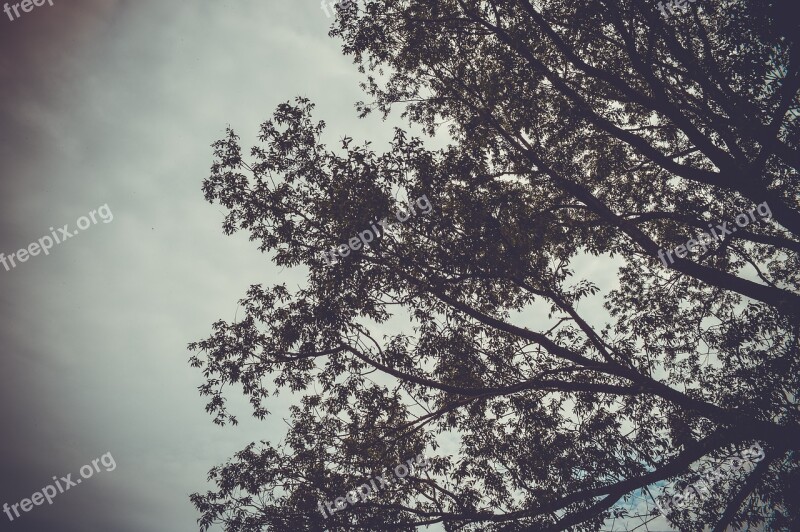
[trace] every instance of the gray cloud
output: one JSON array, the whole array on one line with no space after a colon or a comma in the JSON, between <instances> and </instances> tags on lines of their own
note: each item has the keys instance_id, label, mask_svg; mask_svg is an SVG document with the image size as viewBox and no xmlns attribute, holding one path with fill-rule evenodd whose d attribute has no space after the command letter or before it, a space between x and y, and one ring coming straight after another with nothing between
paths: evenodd
<instances>
[{"instance_id":1,"label":"gray cloud","mask_svg":"<svg viewBox=\"0 0 800 532\"><path fill-rule=\"evenodd\" d=\"M188 500L189 493L205 489L207 470L249 443L282 432L269 427L286 411L286 398L273 405L276 415L265 423L249 421L247 404L238 405L242 425L222 430L212 424L196 391L201 376L188 366L186 344L207 334L213 320L234 318L237 302L250 283L301 282L298 274L278 270L242 235L227 237L221 233L219 209L204 202L199 188L211 162L210 144L230 124L252 143L259 125L279 103L302 93L318 102L319 117L336 126L335 138L345 133L371 138L388 136L384 124L356 121L352 103L360 97L350 60L339 56L339 45L327 37L327 20L316 2L291 4L256 0L179 2L106 0L55 0L55 6L38 8L15 21L0 20L0 156L3 160L0 217L0 251L8 254L107 202L115 215L112 223L99 224L8 272L0 266L1 322L0 399L5 408L0 453L0 502L14 503L49 484L53 475L65 475L109 451L117 462L116 470L98 475L10 523L10 530L127 531L196 530L196 514Z\"/></svg>"}]
</instances>

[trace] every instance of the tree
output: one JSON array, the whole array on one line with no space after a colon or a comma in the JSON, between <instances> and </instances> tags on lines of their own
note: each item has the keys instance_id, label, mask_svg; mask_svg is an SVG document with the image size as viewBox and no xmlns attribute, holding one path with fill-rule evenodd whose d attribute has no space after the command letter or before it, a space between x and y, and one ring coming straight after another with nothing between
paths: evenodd
<instances>
[{"instance_id":1,"label":"tree","mask_svg":"<svg viewBox=\"0 0 800 532\"><path fill-rule=\"evenodd\" d=\"M657 514L653 500L754 443L764 447L764 460L733 473L708 495L667 516L681 531L767 525L776 530L800 529L798 374L800 211L798 203L800 54L795 21L776 1L696 1L683 10L636 0L403 0L340 4L332 32L365 75L364 89L373 101L359 104L361 116L402 107L402 115L430 135L448 135L448 148L429 151L422 140L398 128L385 154L344 137L340 150L328 150L319 139L325 123L312 120L312 103L302 98L283 104L261 128L260 143L246 160L234 130L213 145L215 160L203 190L207 199L226 207L225 233L244 230L283 267L307 267L307 283L299 288L252 286L243 300L244 318L217 322L209 338L189 345L208 382L200 388L217 423L235 422L222 393L239 384L262 420L270 393L292 392L298 399L282 444L252 444L210 474L218 489L192 496L203 528L221 522L227 530L415 530L418 525L442 522L447 530L600 530L650 522ZM424 197L434 206L431 214L415 216L329 267L321 256L398 209L399 197ZM318 507L420 453L431 465L326 518ZM693 240L713 229L715 237Z\"/></svg>"}]
</instances>

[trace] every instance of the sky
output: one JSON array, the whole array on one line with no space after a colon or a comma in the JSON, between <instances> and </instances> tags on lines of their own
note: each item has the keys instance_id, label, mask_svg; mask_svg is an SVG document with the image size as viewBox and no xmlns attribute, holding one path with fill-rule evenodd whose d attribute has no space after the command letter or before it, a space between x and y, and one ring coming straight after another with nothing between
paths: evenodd
<instances>
[{"instance_id":1,"label":"sky","mask_svg":"<svg viewBox=\"0 0 800 532\"><path fill-rule=\"evenodd\" d=\"M0 11L0 251L7 256L66 228L73 233L81 217L87 216L75 235L7 269L0 265L0 405L0 503L15 504L53 482L53 476L79 478L80 467L110 455L92 476L12 521L0 513L0 530L83 532L197 531L197 513L189 502L189 494L207 489L206 473L252 441L281 438L289 397L271 403L273 414L262 423L252 419L244 401L232 401L241 425L222 428L214 425L197 390L203 376L189 365L187 343L207 337L215 320L234 320L238 302L250 284L303 284L302 272L279 269L242 234L226 237L221 230L222 208L205 202L200 188L212 162L211 144L231 125L247 147L255 142L259 124L269 118L277 105L303 95L317 104L314 117L329 124L324 139L332 143L347 135L380 148L392 137L391 125L375 115L359 120L354 105L362 96L357 69L327 34L331 21L316 0L54 0L12 19Z\"/></svg>"},{"instance_id":2,"label":"sky","mask_svg":"<svg viewBox=\"0 0 800 532\"><path fill-rule=\"evenodd\" d=\"M237 0L55 0L13 19L0 12L0 251L7 256L68 224L72 232L81 217L96 209L96 225L85 222L77 234L7 270L0 265L0 399L3 406L0 445L0 503L14 504L52 483L52 476L79 478L80 467L110 452L117 467L99 472L12 521L0 513L0 531L189 531L198 529L188 494L207 489L206 472L252 442L281 436L286 399L273 403L274 415L264 422L253 421L245 405L239 411L240 426L220 428L212 423L197 390L203 375L189 366L187 344L205 337L217 319L232 320L249 284L302 283L301 274L276 268L243 233L227 237L221 232L222 208L204 201L200 187L212 163L211 145L230 124L248 146L277 105L302 94L317 104L315 117L329 123L329 142L349 134L358 140L386 140L392 129L378 119L358 120L354 105L361 95L357 70L327 33L330 22L317 1ZM114 215L107 224L99 215L102 211Z\"/></svg>"}]
</instances>

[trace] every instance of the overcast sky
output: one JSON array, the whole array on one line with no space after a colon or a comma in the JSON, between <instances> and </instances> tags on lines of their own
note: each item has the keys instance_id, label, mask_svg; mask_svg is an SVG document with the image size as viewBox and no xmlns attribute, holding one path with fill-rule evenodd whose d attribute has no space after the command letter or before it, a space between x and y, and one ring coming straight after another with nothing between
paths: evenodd
<instances>
[{"instance_id":1,"label":"overcast sky","mask_svg":"<svg viewBox=\"0 0 800 532\"><path fill-rule=\"evenodd\" d=\"M316 0L56 0L12 20L0 12L0 251L8 255L57 229L106 204L114 220L98 223L8 271L0 265L2 356L0 360L0 398L3 406L0 445L0 503L14 504L62 477L110 451L118 467L104 471L11 522L0 513L0 530L80 532L196 531L196 513L187 495L206 488L206 472L252 441L281 437L286 398L272 404L273 415L264 422L253 421L246 406L238 410L240 426L218 428L204 411L205 400L197 394L202 375L188 365L187 343L207 336L212 321L234 319L238 301L251 283L301 285L301 274L276 268L242 233L228 238L221 233L222 208L205 203L200 188L212 162L211 145L230 124L250 147L260 126L280 103L302 94L316 103L315 119L326 120L329 143L347 135L382 146L393 132L377 115L358 121L353 103L361 98L356 68L327 34L330 22Z\"/></svg>"},{"instance_id":2,"label":"overcast sky","mask_svg":"<svg viewBox=\"0 0 800 532\"><path fill-rule=\"evenodd\" d=\"M220 228L222 209L204 202L200 188L212 161L210 144L231 124L249 146L277 104L303 94L317 103L316 118L327 121L332 141L348 133L358 140L385 140L392 132L379 119L357 120L353 105L360 97L357 71L327 34L330 22L317 1L239 0L56 0L12 20L0 12L0 172L0 251L8 255L43 236L106 204L114 215L111 223L99 223L8 271L0 267L2 357L0 361L0 396L3 406L0 445L0 503L16 503L49 484L54 476L78 475L80 467L110 451L118 468L102 472L11 522L0 513L0 530L80 532L193 531L197 515L187 496L206 487L206 472L254 440L273 439L284 431L280 405L266 423L251 421L243 407L238 428L220 428L212 424L197 391L202 375L188 365L187 343L205 337L216 319L234 319L237 303L251 283L302 282L296 274L275 268L243 234L226 238Z\"/></svg>"}]
</instances>

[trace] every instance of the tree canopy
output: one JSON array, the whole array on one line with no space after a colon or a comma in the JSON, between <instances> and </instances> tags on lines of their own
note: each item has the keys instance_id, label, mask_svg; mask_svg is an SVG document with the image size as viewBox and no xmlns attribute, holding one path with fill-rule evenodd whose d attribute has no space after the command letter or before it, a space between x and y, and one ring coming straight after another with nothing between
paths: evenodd
<instances>
[{"instance_id":1,"label":"tree canopy","mask_svg":"<svg viewBox=\"0 0 800 532\"><path fill-rule=\"evenodd\" d=\"M208 338L191 344L191 364L203 370L207 409L218 423L236 422L224 395L242 390L259 419L269 416L269 397L282 391L296 399L286 433L279 443L255 442L209 473L216 489L192 495L202 529L219 522L226 531L297 530L416 530L419 525L439 523L448 531L621 530L661 522L653 500L695 480L699 472L757 443L765 458L730 475L705 497L667 514L670 525L681 530L800 529L800 439L799 384L800 124L800 34L788 5L768 0L699 0L663 14L656 3L637 0L373 0L340 4L331 32L364 75L365 101L356 106L360 115L397 113L425 133L419 138L398 127L386 152L345 137L335 150L320 142L325 123L313 119L313 103L302 97L281 105L261 127L258 144L246 155L233 129L215 144L211 174L203 184L205 198L226 208L225 232L245 231L280 266L301 268L307 279L302 287L252 285L236 320L216 322ZM370 497L324 518L317 503L343 496L373 476L422 454L431 464ZM433 211L414 216L331 266L321 256L423 194ZM664 260L662 253L725 224L715 240ZM444 149L426 147L433 134L448 139ZM748 224L734 222L749 211Z\"/></svg>"}]
</instances>

